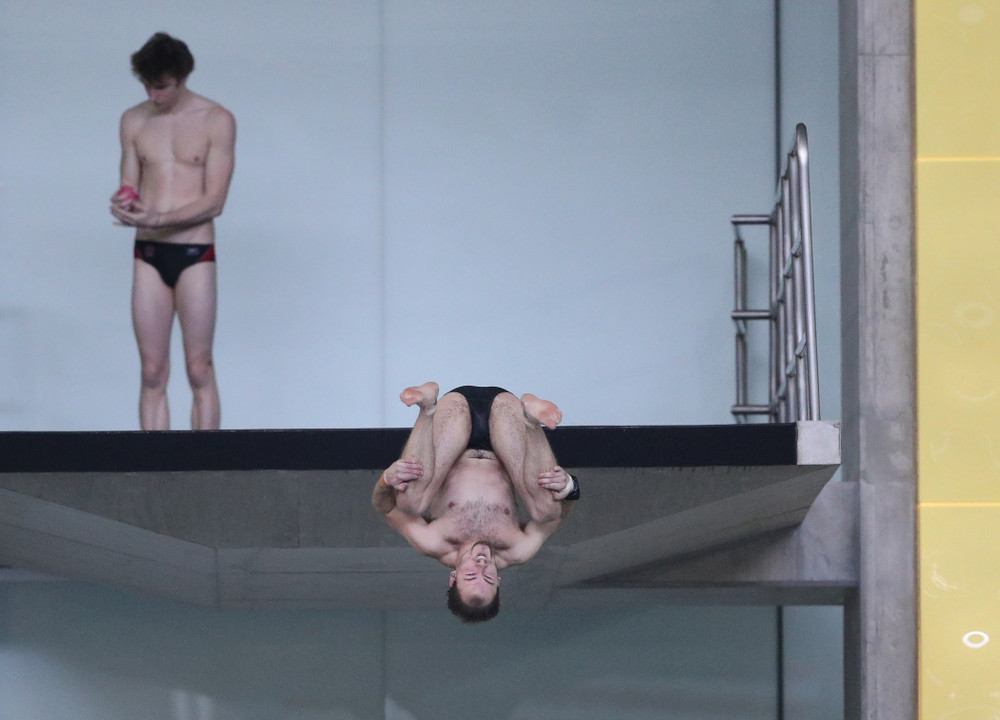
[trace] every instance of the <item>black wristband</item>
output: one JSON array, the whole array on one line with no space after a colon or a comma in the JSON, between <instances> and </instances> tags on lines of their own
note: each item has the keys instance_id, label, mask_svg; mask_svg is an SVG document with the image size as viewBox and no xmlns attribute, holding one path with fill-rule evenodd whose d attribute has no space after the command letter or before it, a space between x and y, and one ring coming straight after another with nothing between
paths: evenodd
<instances>
[{"instance_id":1,"label":"black wristband","mask_svg":"<svg viewBox=\"0 0 1000 720\"><path fill-rule=\"evenodd\" d=\"M580 485L578 477L566 474L570 478L574 485L573 489L568 495L561 499L563 501L577 501L580 497Z\"/></svg>"}]
</instances>

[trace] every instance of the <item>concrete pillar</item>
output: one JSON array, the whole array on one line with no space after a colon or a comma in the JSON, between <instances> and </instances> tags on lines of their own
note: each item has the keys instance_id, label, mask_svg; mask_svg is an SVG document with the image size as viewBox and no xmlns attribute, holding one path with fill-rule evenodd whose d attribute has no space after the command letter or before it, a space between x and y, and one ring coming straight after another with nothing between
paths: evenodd
<instances>
[{"instance_id":1,"label":"concrete pillar","mask_svg":"<svg viewBox=\"0 0 1000 720\"><path fill-rule=\"evenodd\" d=\"M847 718L911 720L917 716L915 538L916 473L915 457L914 226L913 178L914 122L912 111L912 0L841 0L841 125L843 438L844 480L860 482L860 590L845 606L845 707Z\"/></svg>"}]
</instances>

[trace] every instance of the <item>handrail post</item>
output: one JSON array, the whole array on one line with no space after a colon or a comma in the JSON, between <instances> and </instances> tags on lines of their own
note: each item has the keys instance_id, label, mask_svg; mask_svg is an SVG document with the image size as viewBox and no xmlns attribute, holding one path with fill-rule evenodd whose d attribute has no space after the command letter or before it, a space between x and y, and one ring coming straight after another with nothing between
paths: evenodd
<instances>
[{"instance_id":1,"label":"handrail post","mask_svg":"<svg viewBox=\"0 0 1000 720\"><path fill-rule=\"evenodd\" d=\"M820 410L817 331L816 326L814 276L813 256L812 252L813 242L811 218L811 203L808 167L808 141L806 125L799 123L796 127L796 153L800 170L798 174L800 211L802 228L803 248L802 261L803 267L804 293L808 300L806 304L806 339L809 349L808 360L810 415L807 419L820 419Z\"/></svg>"}]
</instances>

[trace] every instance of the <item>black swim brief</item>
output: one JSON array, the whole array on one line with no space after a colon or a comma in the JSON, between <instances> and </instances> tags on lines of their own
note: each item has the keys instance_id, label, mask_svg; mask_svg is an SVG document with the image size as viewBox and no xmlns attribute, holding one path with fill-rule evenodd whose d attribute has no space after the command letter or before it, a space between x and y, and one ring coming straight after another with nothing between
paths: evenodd
<instances>
[{"instance_id":1,"label":"black swim brief","mask_svg":"<svg viewBox=\"0 0 1000 720\"><path fill-rule=\"evenodd\" d=\"M135 240L134 257L148 263L156 269L164 283L170 288L174 288L182 271L194 264L201 262L215 262L214 244L194 244L168 243L150 240Z\"/></svg>"},{"instance_id":2,"label":"black swim brief","mask_svg":"<svg viewBox=\"0 0 1000 720\"><path fill-rule=\"evenodd\" d=\"M499 387L462 386L450 391L459 393L465 397L469 405L471 420L471 433L467 449L477 449L494 452L490 439L489 421L492 404L496 396L508 391Z\"/></svg>"}]
</instances>

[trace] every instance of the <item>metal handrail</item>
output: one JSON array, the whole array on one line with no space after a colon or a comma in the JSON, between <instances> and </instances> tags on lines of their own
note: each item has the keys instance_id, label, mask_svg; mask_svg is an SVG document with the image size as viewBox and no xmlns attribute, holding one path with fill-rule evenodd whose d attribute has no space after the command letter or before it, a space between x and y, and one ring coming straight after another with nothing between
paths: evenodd
<instances>
[{"instance_id":1,"label":"metal handrail","mask_svg":"<svg viewBox=\"0 0 1000 720\"><path fill-rule=\"evenodd\" d=\"M770 422L791 422L797 420L818 420L820 416L810 193L807 132L805 124L796 125L794 141L787 155L777 185L775 206L769 215L732 215L731 222L734 228L734 309L730 314L735 326L736 400L730 411L738 422L746 422L750 415L767 415ZM740 228L755 226L769 226L769 302L767 310L747 309L747 250ZM748 385L747 322L764 320L769 324L768 404L750 404Z\"/></svg>"}]
</instances>

